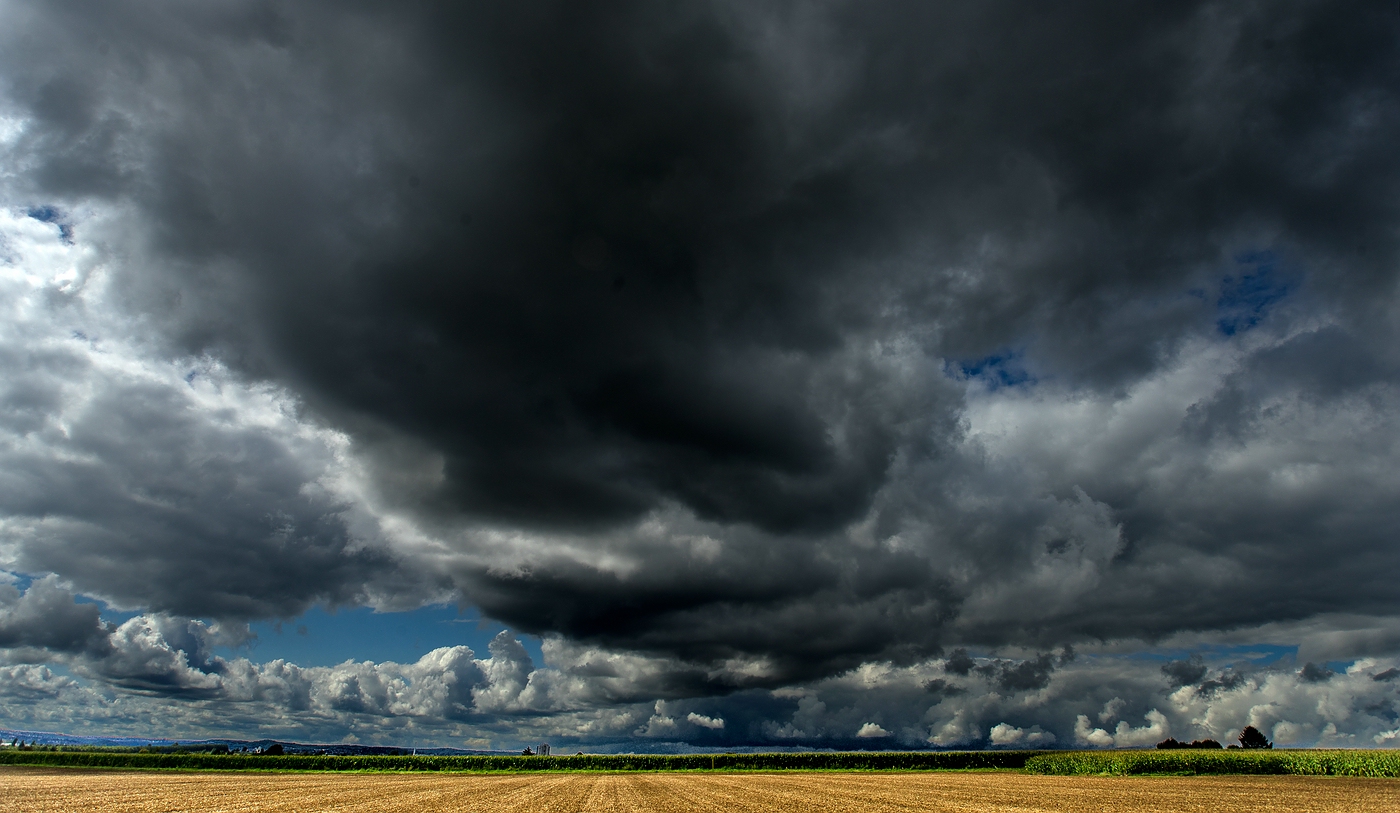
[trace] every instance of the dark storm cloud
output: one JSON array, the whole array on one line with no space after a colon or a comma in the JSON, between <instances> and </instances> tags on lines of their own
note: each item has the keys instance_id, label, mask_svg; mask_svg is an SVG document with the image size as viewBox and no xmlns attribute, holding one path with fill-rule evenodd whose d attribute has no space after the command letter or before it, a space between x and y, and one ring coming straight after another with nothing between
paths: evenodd
<instances>
[{"instance_id":1,"label":"dark storm cloud","mask_svg":"<svg viewBox=\"0 0 1400 813\"><path fill-rule=\"evenodd\" d=\"M0 65L8 113L21 120L7 194L38 210L107 206L114 296L171 355L211 354L244 378L288 388L311 419L350 433L378 499L411 517L448 552L420 570L356 541L335 499L309 500L300 454L255 432L225 431L207 448L161 394L110 389L65 443L85 457L29 461L4 510L37 523L15 561L29 572L56 571L88 591L189 615L274 615L400 591L414 601L451 583L466 601L519 627L675 659L670 677L647 678L669 695L810 679L882 658L909 664L952 644L1048 650L1074 640L1155 637L1309 617L1324 609L1393 614L1395 295L1400 14L1365 3L1087 3L1064 9L997 2L889 5L614 4L53 2L10 6ZM1008 692L1044 688L1065 663L1032 659L995 667ZM64 398L35 395L12 418L42 422ZM972 673L964 650L947 670ZM1040 724L1003 728L1009 742Z\"/></svg>"},{"instance_id":2,"label":"dark storm cloud","mask_svg":"<svg viewBox=\"0 0 1400 813\"><path fill-rule=\"evenodd\" d=\"M1045 653L1034 659L1015 664L998 664L997 684L1000 688L1010 691L1025 691L1043 688L1049 684L1055 665L1054 657Z\"/></svg>"},{"instance_id":3,"label":"dark storm cloud","mask_svg":"<svg viewBox=\"0 0 1400 813\"><path fill-rule=\"evenodd\" d=\"M976 664L974 660L969 656L966 649L962 648L958 648L952 652L949 658L945 661L944 666L945 670L951 674L965 676L969 674Z\"/></svg>"},{"instance_id":4,"label":"dark storm cloud","mask_svg":"<svg viewBox=\"0 0 1400 813\"><path fill-rule=\"evenodd\" d=\"M447 455L449 507L515 521L571 524L632 516L668 496L706 516L779 530L830 527L859 515L884 477L905 423L926 404L864 403L876 371L846 370L839 350L857 338L938 329L935 351L984 355L1035 330L1079 359L1057 374L1132 375L1184 329L1176 309L1139 323L1150 340L1109 322L1140 296L1182 296L1195 268L1261 228L1355 253L1358 232L1387 230L1395 205L1387 177L1393 21L1370 10L1292 4L1264 20L1227 6L1098 7L1053 14L985 4L936 10L836 9L804 26L796 8L758 19L723 7L407 4L390 13L232 4L196 11L150 2L94 11L60 4L13 53L11 95L36 117L37 182L69 173L73 161L121 164L98 135L114 127L113 151L138 150L142 178L119 187L153 215L160 247L185 263L234 262L233 279L170 278L141 284L182 296L172 319L186 341L221 346L252 369L283 375L323 408L366 415L428 442ZM968 242L1012 255L977 269L972 292L949 292L948 269L973 261ZM108 187L79 176L46 191L100 194ZM69 46L67 72L37 50L40 39ZM938 253L911 268L906 250L916 240ZM143 115L142 106L173 103L175 121ZM787 34L767 48L753 38L764 27ZM1044 241L1043 257L1022 259L1023 243ZM90 37L114 46L81 59ZM1374 277L1363 260L1348 282ZM1367 255L1391 257L1384 238ZM200 70L170 75L185 60Z\"/></svg>"},{"instance_id":5,"label":"dark storm cloud","mask_svg":"<svg viewBox=\"0 0 1400 813\"><path fill-rule=\"evenodd\" d=\"M1201 682L1197 688L1199 694L1206 697L1218 696L1222 692L1227 692L1235 689L1245 683L1246 679L1244 675L1232 669L1227 669L1215 677Z\"/></svg>"},{"instance_id":6,"label":"dark storm cloud","mask_svg":"<svg viewBox=\"0 0 1400 813\"><path fill-rule=\"evenodd\" d=\"M97 647L106 634L97 604L75 604L73 594L59 586L55 577L49 576L35 582L23 592L10 585L0 585L0 649L34 648L62 652L81 652Z\"/></svg>"},{"instance_id":7,"label":"dark storm cloud","mask_svg":"<svg viewBox=\"0 0 1400 813\"><path fill-rule=\"evenodd\" d=\"M953 684L942 678L938 678L927 681L924 685L924 689L929 693L934 695L955 696L966 693L966 689Z\"/></svg>"},{"instance_id":8,"label":"dark storm cloud","mask_svg":"<svg viewBox=\"0 0 1400 813\"><path fill-rule=\"evenodd\" d=\"M1336 675L1334 671L1327 667L1308 662L1304 666L1298 673L1300 680L1307 683L1318 683L1325 682Z\"/></svg>"},{"instance_id":9,"label":"dark storm cloud","mask_svg":"<svg viewBox=\"0 0 1400 813\"><path fill-rule=\"evenodd\" d=\"M1175 660L1162 665L1161 670L1174 688L1198 683L1207 675L1208 669L1200 655L1194 655L1186 660Z\"/></svg>"}]
</instances>

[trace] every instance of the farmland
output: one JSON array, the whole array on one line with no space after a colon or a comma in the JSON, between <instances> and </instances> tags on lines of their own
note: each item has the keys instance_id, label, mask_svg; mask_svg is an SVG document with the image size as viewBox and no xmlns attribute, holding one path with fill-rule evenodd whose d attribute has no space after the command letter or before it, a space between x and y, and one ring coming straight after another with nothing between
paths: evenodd
<instances>
[{"instance_id":1,"label":"farmland","mask_svg":"<svg viewBox=\"0 0 1400 813\"><path fill-rule=\"evenodd\" d=\"M1238 811L1368 811L1400 808L1400 782L1382 779L1289 776L1135 777L1042 776L1010 772L760 773L677 773L397 774L183 773L0 767L0 813L83 810L87 813L166 811L433 811L663 811L817 811L848 812L906 810L951 811Z\"/></svg>"}]
</instances>

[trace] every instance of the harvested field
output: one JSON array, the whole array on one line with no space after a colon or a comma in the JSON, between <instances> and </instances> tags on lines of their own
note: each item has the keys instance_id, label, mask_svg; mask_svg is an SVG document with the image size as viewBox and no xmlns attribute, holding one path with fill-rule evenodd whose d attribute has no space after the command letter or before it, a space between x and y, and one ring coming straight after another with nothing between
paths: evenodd
<instances>
[{"instance_id":1,"label":"harvested field","mask_svg":"<svg viewBox=\"0 0 1400 813\"><path fill-rule=\"evenodd\" d=\"M1400 784L1397 780L1293 776L1183 777L1059 777L1008 773L770 773L762 774L592 773L501 775L194 773L154 773L31 768L0 768L0 811L82 811L86 813L180 811L416 811L519 811L533 813L664 811L668 813L770 811L916 811L1211 811L1357 811L1400 810Z\"/></svg>"}]
</instances>

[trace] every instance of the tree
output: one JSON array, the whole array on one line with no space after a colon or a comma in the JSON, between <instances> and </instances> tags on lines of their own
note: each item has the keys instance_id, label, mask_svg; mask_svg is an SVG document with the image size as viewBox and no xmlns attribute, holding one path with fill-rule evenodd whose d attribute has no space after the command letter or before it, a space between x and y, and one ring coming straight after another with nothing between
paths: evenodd
<instances>
[{"instance_id":1,"label":"tree","mask_svg":"<svg viewBox=\"0 0 1400 813\"><path fill-rule=\"evenodd\" d=\"M1220 743L1212 739L1194 740L1188 743L1178 741L1174 738L1169 738L1157 744L1155 748L1162 749L1219 749L1222 747Z\"/></svg>"},{"instance_id":2,"label":"tree","mask_svg":"<svg viewBox=\"0 0 1400 813\"><path fill-rule=\"evenodd\" d=\"M1272 749L1273 745L1258 729L1252 726L1246 726L1241 732L1238 738L1241 747L1247 749Z\"/></svg>"}]
</instances>

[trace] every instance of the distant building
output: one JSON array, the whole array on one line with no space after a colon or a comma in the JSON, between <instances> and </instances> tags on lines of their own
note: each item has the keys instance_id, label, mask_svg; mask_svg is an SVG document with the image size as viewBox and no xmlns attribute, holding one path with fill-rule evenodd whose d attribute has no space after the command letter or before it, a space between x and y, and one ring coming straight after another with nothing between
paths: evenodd
<instances>
[{"instance_id":1,"label":"distant building","mask_svg":"<svg viewBox=\"0 0 1400 813\"><path fill-rule=\"evenodd\" d=\"M539 745L537 753L541 756L550 756L550 745L546 743Z\"/></svg>"}]
</instances>

